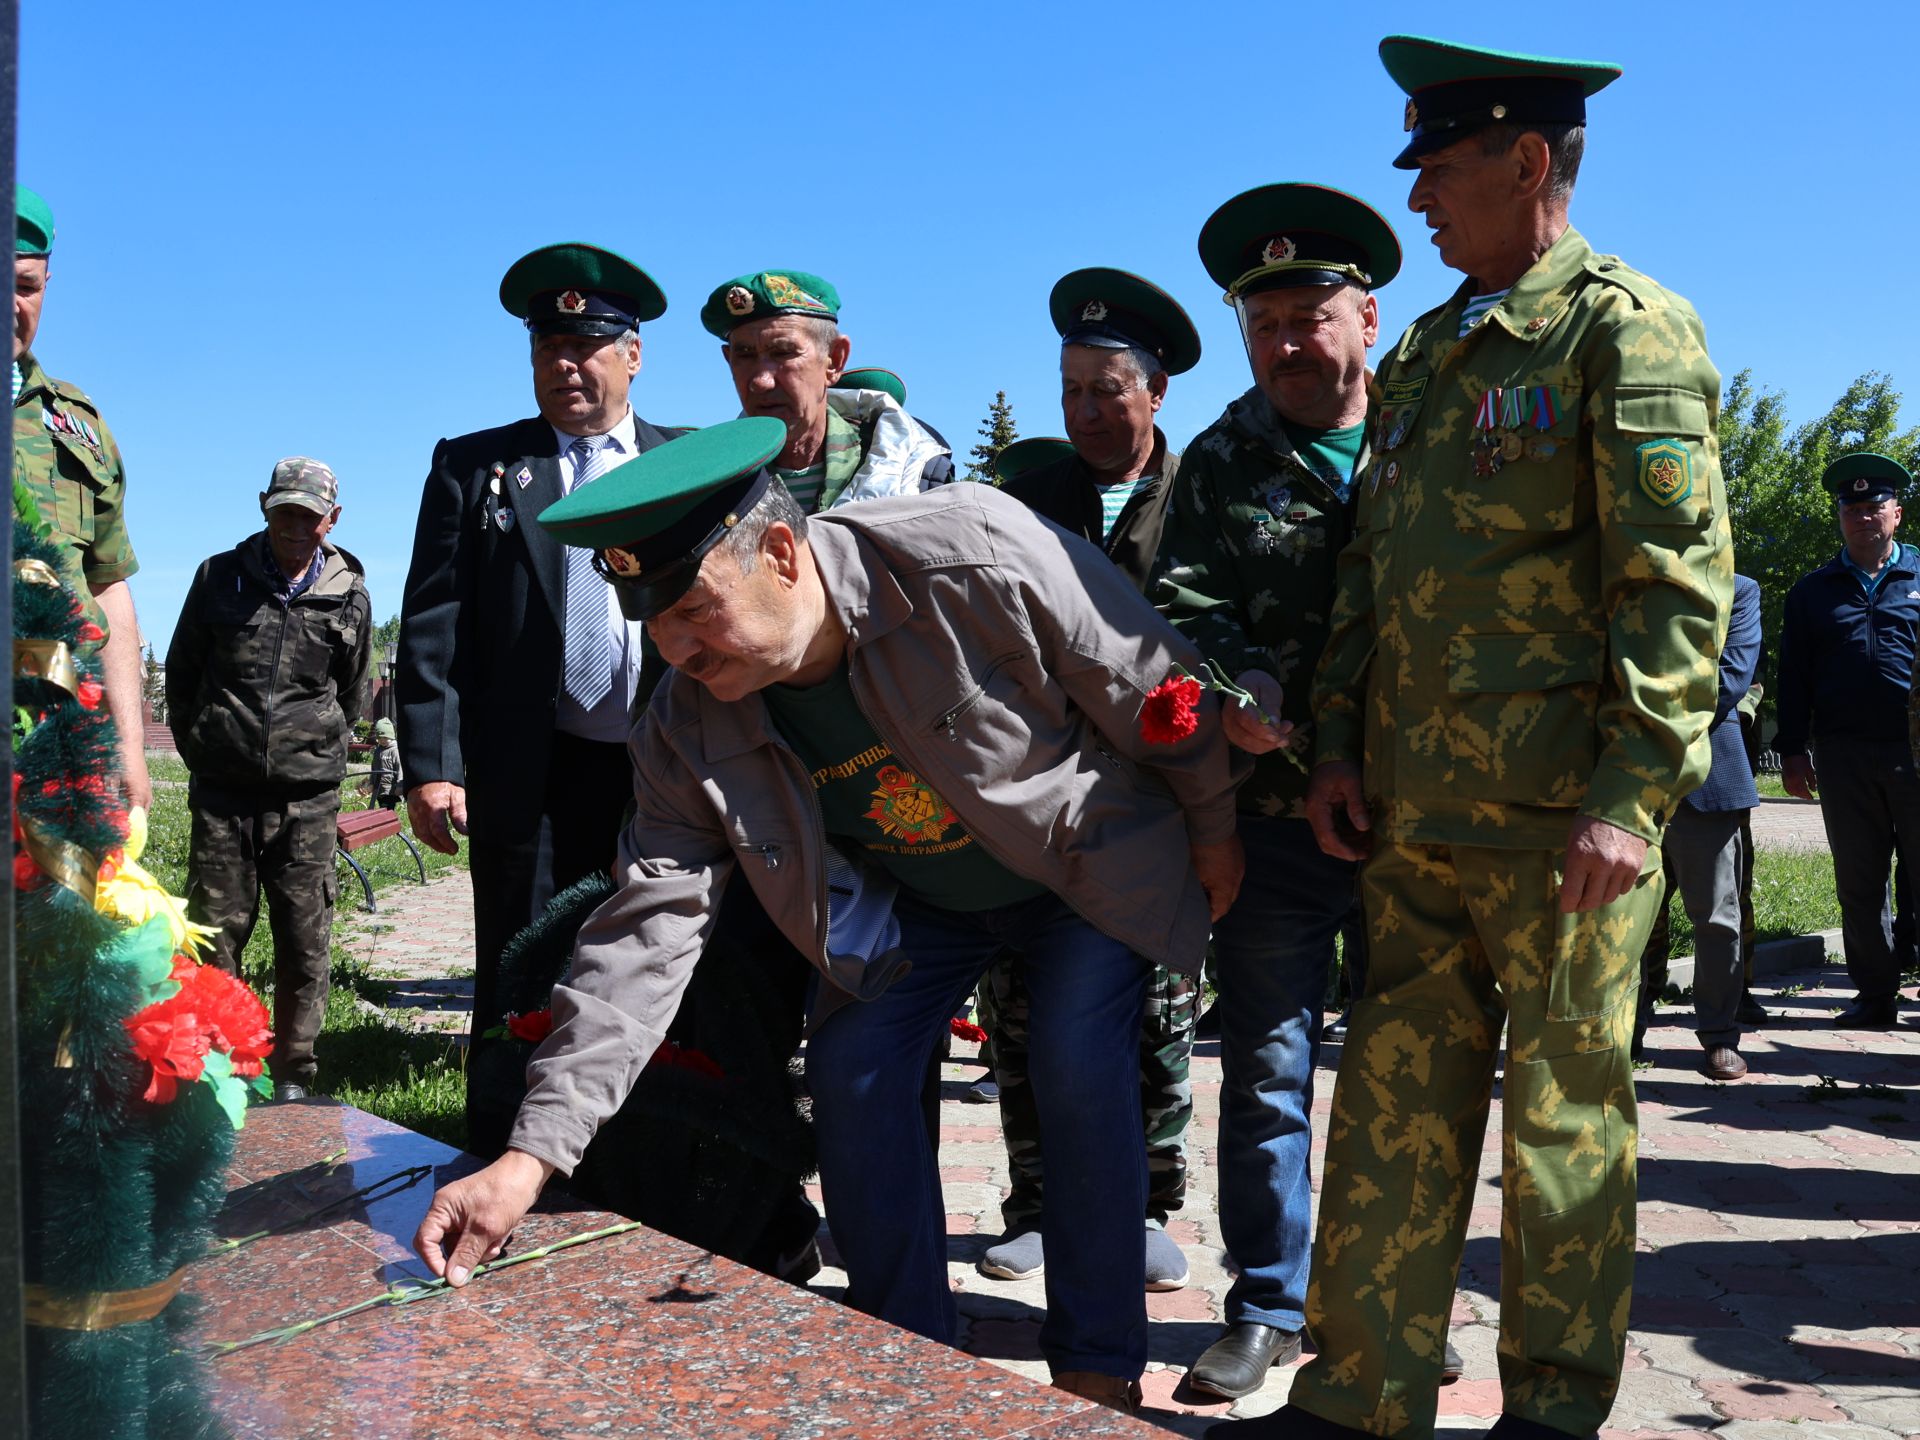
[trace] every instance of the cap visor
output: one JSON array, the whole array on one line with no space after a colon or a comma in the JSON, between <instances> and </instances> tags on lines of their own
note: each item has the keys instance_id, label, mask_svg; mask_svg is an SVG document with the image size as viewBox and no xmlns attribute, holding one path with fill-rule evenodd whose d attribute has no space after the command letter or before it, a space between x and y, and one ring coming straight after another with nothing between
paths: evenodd
<instances>
[{"instance_id":1,"label":"cap visor","mask_svg":"<svg viewBox=\"0 0 1920 1440\"><path fill-rule=\"evenodd\" d=\"M316 514L328 514L334 507L334 502L307 493L287 491L268 495L263 504L263 509L270 510L293 504Z\"/></svg>"}]
</instances>

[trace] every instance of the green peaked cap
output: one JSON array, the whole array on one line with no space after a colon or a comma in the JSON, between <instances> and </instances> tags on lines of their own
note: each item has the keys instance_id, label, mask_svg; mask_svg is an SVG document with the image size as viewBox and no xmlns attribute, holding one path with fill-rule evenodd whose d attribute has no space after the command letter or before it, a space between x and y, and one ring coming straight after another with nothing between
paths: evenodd
<instances>
[{"instance_id":1,"label":"green peaked cap","mask_svg":"<svg viewBox=\"0 0 1920 1440\"><path fill-rule=\"evenodd\" d=\"M1872 452L1854 452L1834 460L1823 471L1821 483L1835 497L1845 501L1879 499L1897 496L1912 482L1912 476L1904 466L1890 457Z\"/></svg>"},{"instance_id":2,"label":"green peaked cap","mask_svg":"<svg viewBox=\"0 0 1920 1440\"><path fill-rule=\"evenodd\" d=\"M1104 267L1092 267L1071 272L1056 283L1049 297L1050 318L1063 343L1110 348L1129 346L1152 353L1170 375L1191 370L1200 360L1202 341L1181 305L1162 289L1134 273Z\"/></svg>"},{"instance_id":3,"label":"green peaked cap","mask_svg":"<svg viewBox=\"0 0 1920 1440\"><path fill-rule=\"evenodd\" d=\"M23 185L16 185L16 255L43 256L50 255L55 233L54 218L50 207L43 197L33 190Z\"/></svg>"},{"instance_id":4,"label":"green peaked cap","mask_svg":"<svg viewBox=\"0 0 1920 1440\"><path fill-rule=\"evenodd\" d=\"M860 369L846 371L831 387L838 389L863 389L879 391L887 394L899 405L904 408L906 404L907 392L904 382L894 371L878 367L868 367Z\"/></svg>"},{"instance_id":5,"label":"green peaked cap","mask_svg":"<svg viewBox=\"0 0 1920 1440\"><path fill-rule=\"evenodd\" d=\"M595 568L619 589L623 613L630 619L645 620L674 604L697 579L701 561L758 501L772 481L765 465L786 445L786 424L765 416L740 418L680 436L628 460L539 513L538 523L562 543L595 551Z\"/></svg>"},{"instance_id":6,"label":"green peaked cap","mask_svg":"<svg viewBox=\"0 0 1920 1440\"><path fill-rule=\"evenodd\" d=\"M613 334L659 317L668 309L665 294L644 270L616 252L585 243L569 242L541 247L518 259L507 271L498 287L501 306L537 332Z\"/></svg>"},{"instance_id":7,"label":"green peaked cap","mask_svg":"<svg viewBox=\"0 0 1920 1440\"><path fill-rule=\"evenodd\" d=\"M801 270L783 269L756 272L736 277L715 288L700 311L702 327L724 341L737 325L782 314L797 314L836 321L842 304L836 288L822 277Z\"/></svg>"},{"instance_id":8,"label":"green peaked cap","mask_svg":"<svg viewBox=\"0 0 1920 1440\"><path fill-rule=\"evenodd\" d=\"M1002 448L993 461L992 474L996 484L1004 485L1034 471L1076 454L1072 441L1061 437L1030 437L1017 440Z\"/></svg>"},{"instance_id":9,"label":"green peaked cap","mask_svg":"<svg viewBox=\"0 0 1920 1440\"><path fill-rule=\"evenodd\" d=\"M1198 242L1201 262L1230 303L1240 296L1268 289L1351 282L1373 291L1391 281L1401 268L1402 252L1396 234L1383 215L1365 201L1331 187L1301 181L1258 186L1227 201L1204 223Z\"/></svg>"},{"instance_id":10,"label":"green peaked cap","mask_svg":"<svg viewBox=\"0 0 1920 1440\"><path fill-rule=\"evenodd\" d=\"M1541 56L1469 46L1421 36L1391 35L1380 41L1379 54L1391 78L1409 96L1402 123L1411 138L1393 165L1403 169L1415 169L1418 157L1444 148L1477 131L1498 123L1585 124L1585 100L1621 76L1621 66L1607 62Z\"/></svg>"}]
</instances>

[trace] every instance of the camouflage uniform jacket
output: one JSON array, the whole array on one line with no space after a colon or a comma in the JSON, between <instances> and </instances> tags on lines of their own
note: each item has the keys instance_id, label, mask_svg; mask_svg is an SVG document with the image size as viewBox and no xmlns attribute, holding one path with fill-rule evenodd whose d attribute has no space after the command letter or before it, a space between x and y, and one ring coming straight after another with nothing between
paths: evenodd
<instances>
[{"instance_id":1,"label":"camouflage uniform jacket","mask_svg":"<svg viewBox=\"0 0 1920 1440\"><path fill-rule=\"evenodd\" d=\"M125 469L115 440L91 400L75 385L48 377L29 351L21 356L23 384L14 409L14 474L31 490L43 520L52 528L56 541L70 548L91 619L104 629L107 623L92 600L92 592L132 576L139 569L123 520Z\"/></svg>"},{"instance_id":2,"label":"camouflage uniform jacket","mask_svg":"<svg viewBox=\"0 0 1920 1440\"><path fill-rule=\"evenodd\" d=\"M1092 472L1076 453L1014 478L1001 488L1025 503L1036 513L1103 550L1113 562L1143 593L1148 589L1163 535L1169 500L1182 456L1168 447L1164 436L1155 426L1154 447L1145 470L1110 531L1105 530L1101 492Z\"/></svg>"},{"instance_id":3,"label":"camouflage uniform jacket","mask_svg":"<svg viewBox=\"0 0 1920 1440\"><path fill-rule=\"evenodd\" d=\"M1309 683L1327 638L1337 556L1350 537L1352 506L1299 456L1269 402L1255 386L1230 404L1221 417L1196 437L1181 457L1150 596L1161 610L1230 679L1249 669L1265 670L1280 682L1285 692L1280 716L1304 728L1310 719ZM1284 753L1274 752L1257 758L1253 774L1238 794L1243 813L1302 818L1307 776ZM1309 742L1303 737L1293 742L1297 753Z\"/></svg>"},{"instance_id":4,"label":"camouflage uniform jacket","mask_svg":"<svg viewBox=\"0 0 1920 1440\"><path fill-rule=\"evenodd\" d=\"M364 706L370 654L370 605L360 561L324 541L321 571L313 583L283 604L278 593L285 589L263 531L203 563L191 584L167 657L166 684L171 726L194 781L226 786L335 786L344 778L351 723Z\"/></svg>"},{"instance_id":5,"label":"camouflage uniform jacket","mask_svg":"<svg viewBox=\"0 0 1920 1440\"><path fill-rule=\"evenodd\" d=\"M1576 810L1655 842L1679 800L1703 779L1733 585L1733 558L1716 435L1720 388L1697 315L1685 301L1567 230L1465 340L1458 333L1469 286L1412 324L1371 384L1373 460L1359 487L1355 542L1341 555L1332 634L1316 680L1317 760L1361 762L1377 834L1398 842L1562 849ZM1476 426L1491 390L1496 423L1517 390L1520 416L1497 469L1476 453Z\"/></svg>"}]
</instances>

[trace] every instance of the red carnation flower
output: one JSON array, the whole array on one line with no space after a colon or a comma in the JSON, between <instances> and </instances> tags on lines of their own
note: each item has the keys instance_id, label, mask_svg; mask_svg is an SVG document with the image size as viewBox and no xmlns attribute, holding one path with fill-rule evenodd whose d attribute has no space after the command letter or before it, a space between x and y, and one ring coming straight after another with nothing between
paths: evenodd
<instances>
[{"instance_id":1,"label":"red carnation flower","mask_svg":"<svg viewBox=\"0 0 1920 1440\"><path fill-rule=\"evenodd\" d=\"M987 1031L976 1023L955 1017L950 1020L950 1031L953 1036L975 1043L985 1043L989 1037Z\"/></svg>"},{"instance_id":2,"label":"red carnation flower","mask_svg":"<svg viewBox=\"0 0 1920 1440\"><path fill-rule=\"evenodd\" d=\"M1202 694L1202 685L1190 675L1171 676L1147 694L1141 713L1140 734L1146 742L1156 744L1172 744L1191 736L1198 728L1196 709Z\"/></svg>"},{"instance_id":3,"label":"red carnation flower","mask_svg":"<svg viewBox=\"0 0 1920 1440\"><path fill-rule=\"evenodd\" d=\"M98 681L91 679L82 679L77 686L76 697L81 706L90 711L97 709L103 697L103 688Z\"/></svg>"},{"instance_id":4,"label":"red carnation flower","mask_svg":"<svg viewBox=\"0 0 1920 1440\"><path fill-rule=\"evenodd\" d=\"M78 639L84 643L98 642L105 639L105 632L97 625L88 620L80 629Z\"/></svg>"},{"instance_id":5,"label":"red carnation flower","mask_svg":"<svg viewBox=\"0 0 1920 1440\"><path fill-rule=\"evenodd\" d=\"M13 880L16 890L25 891L36 888L41 878L41 873L31 856L23 850L16 853L13 865Z\"/></svg>"},{"instance_id":6,"label":"red carnation flower","mask_svg":"<svg viewBox=\"0 0 1920 1440\"><path fill-rule=\"evenodd\" d=\"M725 1079L724 1070L701 1050L683 1047L669 1040L663 1040L649 1061L649 1066L659 1065L671 1068L684 1068L715 1079Z\"/></svg>"},{"instance_id":7,"label":"red carnation flower","mask_svg":"<svg viewBox=\"0 0 1920 1440\"><path fill-rule=\"evenodd\" d=\"M521 1015L511 1014L506 1017L506 1027L511 1037L537 1044L545 1040L551 1032L554 1024L551 1007Z\"/></svg>"}]
</instances>

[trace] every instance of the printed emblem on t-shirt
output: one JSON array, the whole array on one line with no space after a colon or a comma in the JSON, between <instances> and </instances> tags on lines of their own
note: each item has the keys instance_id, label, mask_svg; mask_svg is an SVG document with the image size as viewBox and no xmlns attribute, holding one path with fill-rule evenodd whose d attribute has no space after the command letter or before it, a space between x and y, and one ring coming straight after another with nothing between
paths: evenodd
<instances>
[{"instance_id":1,"label":"printed emblem on t-shirt","mask_svg":"<svg viewBox=\"0 0 1920 1440\"><path fill-rule=\"evenodd\" d=\"M956 823L957 817L938 794L911 772L889 764L876 773L877 787L871 792L874 802L863 817L874 821L888 838L896 838L908 844L940 840L948 828Z\"/></svg>"}]
</instances>

